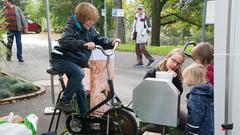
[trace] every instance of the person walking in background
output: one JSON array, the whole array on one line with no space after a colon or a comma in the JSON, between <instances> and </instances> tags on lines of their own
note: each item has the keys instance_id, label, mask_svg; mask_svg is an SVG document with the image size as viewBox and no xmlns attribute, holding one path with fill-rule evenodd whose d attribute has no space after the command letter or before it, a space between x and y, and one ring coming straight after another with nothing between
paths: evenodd
<instances>
[{"instance_id":1,"label":"person walking in background","mask_svg":"<svg viewBox=\"0 0 240 135\"><path fill-rule=\"evenodd\" d=\"M149 62L148 61L147 67L151 67L155 61L153 57L150 54L146 48L148 38L148 34L151 30L150 22L148 17L144 12L144 8L142 4L139 4L137 8L137 14L135 15L134 24L133 22L132 40L135 40L136 46L135 44L135 49L137 57L137 64L134 65L135 68L143 67L142 53L148 60Z\"/></svg>"},{"instance_id":2,"label":"person walking in background","mask_svg":"<svg viewBox=\"0 0 240 135\"><path fill-rule=\"evenodd\" d=\"M5 58L9 61L11 61L12 51L12 47L14 39L14 35L15 37L17 49L17 58L19 62L24 62L24 60L22 54L22 44L21 37L22 31L23 29L26 33L27 31L27 23L25 17L23 13L19 7L13 4L12 0L4 0L4 4L5 6L3 10L6 19L7 25L7 58Z\"/></svg>"},{"instance_id":3,"label":"person walking in background","mask_svg":"<svg viewBox=\"0 0 240 135\"><path fill-rule=\"evenodd\" d=\"M187 123L185 129L185 131L186 135L214 135L214 97L213 86L207 79L207 70L205 66L201 64L195 63L194 63L190 65L183 71L183 83L189 85L187 86L193 87L191 91L187 94L187 111L188 109L187 118Z\"/></svg>"}]
</instances>

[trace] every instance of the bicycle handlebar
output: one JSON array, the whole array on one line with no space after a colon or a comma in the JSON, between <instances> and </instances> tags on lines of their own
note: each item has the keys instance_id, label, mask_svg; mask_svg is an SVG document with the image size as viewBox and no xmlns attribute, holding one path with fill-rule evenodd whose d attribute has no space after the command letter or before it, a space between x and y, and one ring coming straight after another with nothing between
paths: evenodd
<instances>
[{"instance_id":1,"label":"bicycle handlebar","mask_svg":"<svg viewBox=\"0 0 240 135\"><path fill-rule=\"evenodd\" d=\"M192 58L191 54L187 53L187 51L186 51L189 45L190 46L191 45L196 46L196 43L192 42L189 42L185 43L183 51L185 55L191 58Z\"/></svg>"},{"instance_id":2,"label":"bicycle handlebar","mask_svg":"<svg viewBox=\"0 0 240 135\"><path fill-rule=\"evenodd\" d=\"M116 42L114 45L114 47L110 53L109 51L109 53L105 51L102 47L103 46L97 45L96 44L96 48L101 50L104 55L107 56L112 56L110 55L114 54L115 51L119 44L119 42Z\"/></svg>"}]
</instances>

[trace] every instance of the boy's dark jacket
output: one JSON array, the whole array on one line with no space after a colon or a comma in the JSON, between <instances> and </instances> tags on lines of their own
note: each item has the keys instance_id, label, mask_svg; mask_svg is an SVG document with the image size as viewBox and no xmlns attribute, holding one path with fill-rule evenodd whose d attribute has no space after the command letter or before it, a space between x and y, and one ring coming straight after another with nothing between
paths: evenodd
<instances>
[{"instance_id":1,"label":"boy's dark jacket","mask_svg":"<svg viewBox=\"0 0 240 135\"><path fill-rule=\"evenodd\" d=\"M88 66L88 61L90 57L91 53L91 50L89 50L83 45L88 42L93 42L96 44L94 45L99 45L103 47L103 49L111 49L113 48L112 44L112 40L107 39L101 36L100 35L95 29L91 27L89 30L85 29L80 23L80 28L77 27L76 23L77 23L73 16L72 16L68 18L67 24L61 37L58 42L59 42L59 46L55 46L54 49L58 51L56 51L51 53L52 59L66 59L72 61L78 65L83 68Z\"/></svg>"},{"instance_id":2,"label":"boy's dark jacket","mask_svg":"<svg viewBox=\"0 0 240 135\"><path fill-rule=\"evenodd\" d=\"M187 117L186 134L189 135L195 134L204 135L214 135L214 99L213 86L210 84L203 84L193 87L193 89L187 95L188 102L187 105L188 113Z\"/></svg>"}]
</instances>

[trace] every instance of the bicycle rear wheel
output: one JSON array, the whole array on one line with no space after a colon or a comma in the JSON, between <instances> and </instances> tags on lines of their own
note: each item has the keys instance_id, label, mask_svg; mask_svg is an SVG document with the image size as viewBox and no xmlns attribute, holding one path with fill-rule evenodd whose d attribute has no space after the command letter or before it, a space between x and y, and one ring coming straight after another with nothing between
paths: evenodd
<instances>
[{"instance_id":1,"label":"bicycle rear wheel","mask_svg":"<svg viewBox=\"0 0 240 135\"><path fill-rule=\"evenodd\" d=\"M106 119L109 114L110 121L109 124L109 132L110 134L119 135L136 135L137 133L137 124L135 118L128 112L127 111L120 108L113 108L104 113L103 117ZM105 131L107 130L107 123L103 123L100 125L102 130Z\"/></svg>"}]
</instances>

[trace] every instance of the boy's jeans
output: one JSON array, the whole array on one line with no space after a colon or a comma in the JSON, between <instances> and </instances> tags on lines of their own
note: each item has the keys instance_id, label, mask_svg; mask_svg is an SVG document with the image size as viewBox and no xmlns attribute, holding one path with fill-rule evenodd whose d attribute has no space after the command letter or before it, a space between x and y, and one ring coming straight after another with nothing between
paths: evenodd
<instances>
[{"instance_id":1,"label":"boy's jeans","mask_svg":"<svg viewBox=\"0 0 240 135\"><path fill-rule=\"evenodd\" d=\"M88 111L87 102L83 84L82 85L82 81L84 77L84 70L76 64L68 60L64 59L58 59L52 61L52 65L56 70L66 74L67 78L68 76L68 81L65 89L63 95L62 100L69 102L72 100L74 93L76 93L77 97L78 104L80 111L81 115L82 114Z\"/></svg>"}]
</instances>

